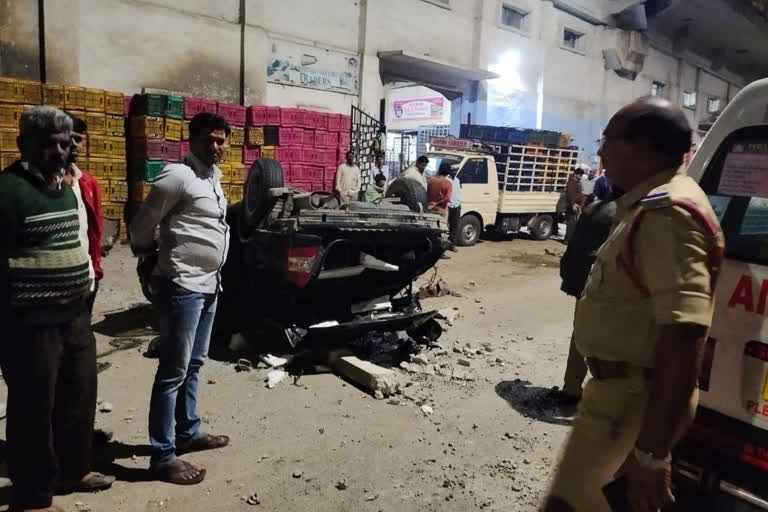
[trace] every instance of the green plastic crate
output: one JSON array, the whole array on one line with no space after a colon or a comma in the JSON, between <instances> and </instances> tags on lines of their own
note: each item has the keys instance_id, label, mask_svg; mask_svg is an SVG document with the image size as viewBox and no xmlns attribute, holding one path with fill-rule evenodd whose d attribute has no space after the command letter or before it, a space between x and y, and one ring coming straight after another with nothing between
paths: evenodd
<instances>
[{"instance_id":1,"label":"green plastic crate","mask_svg":"<svg viewBox=\"0 0 768 512\"><path fill-rule=\"evenodd\" d=\"M165 115L166 107L168 101L168 97L164 95L152 94L133 95L131 106L131 115L134 116L148 115L161 117Z\"/></svg>"},{"instance_id":2,"label":"green plastic crate","mask_svg":"<svg viewBox=\"0 0 768 512\"><path fill-rule=\"evenodd\" d=\"M133 162L131 176L134 181L144 181L150 183L154 181L166 165L165 161L159 160L137 160Z\"/></svg>"},{"instance_id":3,"label":"green plastic crate","mask_svg":"<svg viewBox=\"0 0 768 512\"><path fill-rule=\"evenodd\" d=\"M184 101L183 97L177 96L167 96L167 101L165 111L165 115L170 118L175 119L182 119L184 112Z\"/></svg>"}]
</instances>

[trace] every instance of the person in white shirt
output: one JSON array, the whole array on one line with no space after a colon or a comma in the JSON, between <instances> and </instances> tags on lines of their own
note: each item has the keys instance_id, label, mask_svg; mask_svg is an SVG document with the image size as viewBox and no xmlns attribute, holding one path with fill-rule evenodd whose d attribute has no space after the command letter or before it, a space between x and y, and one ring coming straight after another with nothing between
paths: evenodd
<instances>
[{"instance_id":1,"label":"person in white shirt","mask_svg":"<svg viewBox=\"0 0 768 512\"><path fill-rule=\"evenodd\" d=\"M583 174L581 181L583 194L587 197L587 204L593 200L589 197L593 195L596 181L596 168L590 168L584 176Z\"/></svg>"},{"instance_id":2,"label":"person in white shirt","mask_svg":"<svg viewBox=\"0 0 768 512\"><path fill-rule=\"evenodd\" d=\"M383 152L379 152L376 156L375 162L375 166L372 172L376 175L382 175L389 179L391 178L390 174L390 170L389 166L385 164L385 158Z\"/></svg>"},{"instance_id":3,"label":"person in white shirt","mask_svg":"<svg viewBox=\"0 0 768 512\"><path fill-rule=\"evenodd\" d=\"M417 159L415 163L407 168L402 174L402 178L411 179L421 183L426 192L427 186L427 181L424 175L425 170L430 160L426 156L422 155Z\"/></svg>"},{"instance_id":4,"label":"person in white shirt","mask_svg":"<svg viewBox=\"0 0 768 512\"><path fill-rule=\"evenodd\" d=\"M450 251L457 252L456 244L458 237L459 222L461 218L461 195L462 197L461 183L457 175L459 170L459 165L452 165L448 178L452 183L452 194L448 204L448 209L449 239L451 243Z\"/></svg>"},{"instance_id":5,"label":"person in white shirt","mask_svg":"<svg viewBox=\"0 0 768 512\"><path fill-rule=\"evenodd\" d=\"M345 156L347 161L340 165L337 170L335 182L335 188L341 200L342 205L348 205L353 201L357 200L362 185L360 168L354 164L352 151L348 151Z\"/></svg>"}]
</instances>

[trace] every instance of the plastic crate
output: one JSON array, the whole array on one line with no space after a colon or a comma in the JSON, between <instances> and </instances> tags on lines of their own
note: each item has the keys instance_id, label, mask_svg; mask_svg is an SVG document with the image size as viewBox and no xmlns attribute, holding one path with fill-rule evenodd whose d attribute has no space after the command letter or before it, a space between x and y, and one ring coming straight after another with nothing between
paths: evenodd
<instances>
[{"instance_id":1,"label":"plastic crate","mask_svg":"<svg viewBox=\"0 0 768 512\"><path fill-rule=\"evenodd\" d=\"M186 142L170 141L165 141L164 148L165 146L165 159L169 162L180 162L186 155L189 151L189 143L185 141Z\"/></svg>"},{"instance_id":2,"label":"plastic crate","mask_svg":"<svg viewBox=\"0 0 768 512\"><path fill-rule=\"evenodd\" d=\"M324 178L324 167L320 166L306 165L292 166L292 178L298 181L304 181L315 182L319 181L322 182Z\"/></svg>"},{"instance_id":3,"label":"plastic crate","mask_svg":"<svg viewBox=\"0 0 768 512\"><path fill-rule=\"evenodd\" d=\"M184 119L191 119L200 112L200 104L201 98L191 97L184 97Z\"/></svg>"},{"instance_id":4,"label":"plastic crate","mask_svg":"<svg viewBox=\"0 0 768 512\"><path fill-rule=\"evenodd\" d=\"M150 182L142 181L132 181L131 184L131 200L136 201L143 202L147 197L150 191L152 186Z\"/></svg>"},{"instance_id":5,"label":"plastic crate","mask_svg":"<svg viewBox=\"0 0 768 512\"><path fill-rule=\"evenodd\" d=\"M308 128L323 128L320 126L321 116L319 112L308 110L305 113L305 123Z\"/></svg>"},{"instance_id":6,"label":"plastic crate","mask_svg":"<svg viewBox=\"0 0 768 512\"><path fill-rule=\"evenodd\" d=\"M277 147L275 146L263 146L260 148L261 154L260 158L264 158L275 159L276 157L276 153Z\"/></svg>"},{"instance_id":7,"label":"plastic crate","mask_svg":"<svg viewBox=\"0 0 768 512\"><path fill-rule=\"evenodd\" d=\"M181 140L189 140L189 129L190 121L191 120L186 119L182 120L182 125Z\"/></svg>"},{"instance_id":8,"label":"plastic crate","mask_svg":"<svg viewBox=\"0 0 768 512\"><path fill-rule=\"evenodd\" d=\"M10 166L18 160L19 160L21 156L19 152L2 152L0 155L0 170L3 170Z\"/></svg>"},{"instance_id":9,"label":"plastic crate","mask_svg":"<svg viewBox=\"0 0 768 512\"><path fill-rule=\"evenodd\" d=\"M162 139L152 138L132 138L132 156L138 160L165 160L166 156L166 144Z\"/></svg>"},{"instance_id":10,"label":"plastic crate","mask_svg":"<svg viewBox=\"0 0 768 512\"><path fill-rule=\"evenodd\" d=\"M249 126L262 126L267 124L267 107L263 106L248 106L246 114L246 124Z\"/></svg>"},{"instance_id":11,"label":"plastic crate","mask_svg":"<svg viewBox=\"0 0 768 512\"><path fill-rule=\"evenodd\" d=\"M308 182L292 181L290 184L292 187L300 190L306 192L312 192L312 184Z\"/></svg>"},{"instance_id":12,"label":"plastic crate","mask_svg":"<svg viewBox=\"0 0 768 512\"><path fill-rule=\"evenodd\" d=\"M528 140L528 132L525 130L514 128L510 128L507 134L506 142L510 144L523 145L527 144Z\"/></svg>"},{"instance_id":13,"label":"plastic crate","mask_svg":"<svg viewBox=\"0 0 768 512\"><path fill-rule=\"evenodd\" d=\"M344 132L339 132L338 139L338 147L347 149L350 147L350 143L351 137L349 132L347 131L342 131Z\"/></svg>"},{"instance_id":14,"label":"plastic crate","mask_svg":"<svg viewBox=\"0 0 768 512\"><path fill-rule=\"evenodd\" d=\"M300 150L297 151L294 147L288 146L278 146L276 149L274 159L284 164L291 164L298 161L302 155Z\"/></svg>"},{"instance_id":15,"label":"plastic crate","mask_svg":"<svg viewBox=\"0 0 768 512\"><path fill-rule=\"evenodd\" d=\"M328 132L327 138L327 142L326 147L334 149L338 147L339 145L339 132Z\"/></svg>"},{"instance_id":16,"label":"plastic crate","mask_svg":"<svg viewBox=\"0 0 768 512\"><path fill-rule=\"evenodd\" d=\"M296 126L302 128L313 128L309 123L309 117L310 111L298 108L297 111Z\"/></svg>"},{"instance_id":17,"label":"plastic crate","mask_svg":"<svg viewBox=\"0 0 768 512\"><path fill-rule=\"evenodd\" d=\"M315 129L303 129L301 141L300 145L307 147L314 147L315 143Z\"/></svg>"},{"instance_id":18,"label":"plastic crate","mask_svg":"<svg viewBox=\"0 0 768 512\"><path fill-rule=\"evenodd\" d=\"M106 115L102 112L86 112L84 121L87 123L88 134L92 135L106 135Z\"/></svg>"},{"instance_id":19,"label":"plastic crate","mask_svg":"<svg viewBox=\"0 0 768 512\"><path fill-rule=\"evenodd\" d=\"M326 165L331 165L336 164L339 160L339 150L335 149L325 149L321 150L322 154L322 163Z\"/></svg>"},{"instance_id":20,"label":"plastic crate","mask_svg":"<svg viewBox=\"0 0 768 512\"><path fill-rule=\"evenodd\" d=\"M164 118L157 116L141 115L130 118L130 135L134 137L163 138L165 134Z\"/></svg>"},{"instance_id":21,"label":"plastic crate","mask_svg":"<svg viewBox=\"0 0 768 512\"><path fill-rule=\"evenodd\" d=\"M41 88L42 90L42 104L52 106L59 108L64 108L65 104L64 97L65 99L64 87L60 85L50 84L43 84Z\"/></svg>"},{"instance_id":22,"label":"plastic crate","mask_svg":"<svg viewBox=\"0 0 768 512\"><path fill-rule=\"evenodd\" d=\"M125 95L124 98L124 112L123 112L126 117L130 116L131 111L131 107L133 100L133 95Z\"/></svg>"},{"instance_id":23,"label":"plastic crate","mask_svg":"<svg viewBox=\"0 0 768 512\"><path fill-rule=\"evenodd\" d=\"M229 203L234 203L242 200L244 195L243 184L231 184L228 188L228 195L226 196Z\"/></svg>"},{"instance_id":24,"label":"plastic crate","mask_svg":"<svg viewBox=\"0 0 768 512\"><path fill-rule=\"evenodd\" d=\"M264 126L264 145L271 146L275 146L283 144L280 139L280 126Z\"/></svg>"},{"instance_id":25,"label":"plastic crate","mask_svg":"<svg viewBox=\"0 0 768 512\"><path fill-rule=\"evenodd\" d=\"M164 137L166 140L173 141L177 141L181 140L182 126L182 121L178 119L166 118L165 120Z\"/></svg>"},{"instance_id":26,"label":"plastic crate","mask_svg":"<svg viewBox=\"0 0 768 512\"><path fill-rule=\"evenodd\" d=\"M0 127L9 128L18 128L20 117L23 111L23 106L14 104L0 104Z\"/></svg>"},{"instance_id":27,"label":"plastic crate","mask_svg":"<svg viewBox=\"0 0 768 512\"><path fill-rule=\"evenodd\" d=\"M80 168L87 170L88 173L100 180L107 179L110 177L109 170L110 159L95 157L91 157L87 159L86 163L79 162Z\"/></svg>"},{"instance_id":28,"label":"plastic crate","mask_svg":"<svg viewBox=\"0 0 768 512\"><path fill-rule=\"evenodd\" d=\"M119 137L125 137L125 118L123 115L105 114L105 135Z\"/></svg>"},{"instance_id":29,"label":"plastic crate","mask_svg":"<svg viewBox=\"0 0 768 512\"><path fill-rule=\"evenodd\" d=\"M125 159L127 153L126 146L126 139L123 137L118 137L106 136L107 150L107 155L112 158L121 159L119 158Z\"/></svg>"},{"instance_id":30,"label":"plastic crate","mask_svg":"<svg viewBox=\"0 0 768 512\"><path fill-rule=\"evenodd\" d=\"M266 109L266 125L280 126L281 117L281 108L277 107L268 106Z\"/></svg>"},{"instance_id":31,"label":"plastic crate","mask_svg":"<svg viewBox=\"0 0 768 512\"><path fill-rule=\"evenodd\" d=\"M347 132L351 131L352 124L351 115L341 114L340 117L340 131L344 131Z\"/></svg>"},{"instance_id":32,"label":"plastic crate","mask_svg":"<svg viewBox=\"0 0 768 512\"><path fill-rule=\"evenodd\" d=\"M222 156L222 161L227 162L243 162L243 147L235 146L228 146L224 152Z\"/></svg>"},{"instance_id":33,"label":"plastic crate","mask_svg":"<svg viewBox=\"0 0 768 512\"><path fill-rule=\"evenodd\" d=\"M243 146L245 143L245 128L241 126L230 126L231 130L230 135L228 139L228 144L231 146Z\"/></svg>"},{"instance_id":34,"label":"plastic crate","mask_svg":"<svg viewBox=\"0 0 768 512\"><path fill-rule=\"evenodd\" d=\"M167 98L164 110L164 115L169 118L173 119L180 120L184 117L184 98L180 96L175 96L171 95L166 97Z\"/></svg>"},{"instance_id":35,"label":"plastic crate","mask_svg":"<svg viewBox=\"0 0 768 512\"><path fill-rule=\"evenodd\" d=\"M279 139L280 145L300 145L303 140L303 136L302 129L292 128L281 126L279 129Z\"/></svg>"},{"instance_id":36,"label":"plastic crate","mask_svg":"<svg viewBox=\"0 0 768 512\"><path fill-rule=\"evenodd\" d=\"M102 89L85 88L85 110L95 112L105 112L105 91Z\"/></svg>"},{"instance_id":37,"label":"plastic crate","mask_svg":"<svg viewBox=\"0 0 768 512\"><path fill-rule=\"evenodd\" d=\"M109 180L109 196L111 201L116 202L123 203L128 202L129 196L129 186L127 181L123 180Z\"/></svg>"},{"instance_id":38,"label":"plastic crate","mask_svg":"<svg viewBox=\"0 0 768 512\"><path fill-rule=\"evenodd\" d=\"M280 125L283 127L293 127L300 126L299 122L300 116L300 110L296 108L281 108L280 115Z\"/></svg>"},{"instance_id":39,"label":"plastic crate","mask_svg":"<svg viewBox=\"0 0 768 512\"><path fill-rule=\"evenodd\" d=\"M327 128L329 132L336 132L340 131L341 127L341 114L328 114L327 121Z\"/></svg>"},{"instance_id":40,"label":"plastic crate","mask_svg":"<svg viewBox=\"0 0 768 512\"><path fill-rule=\"evenodd\" d=\"M230 162L231 174L231 183L240 184L244 183L247 176L246 171L246 167L244 163L240 162Z\"/></svg>"},{"instance_id":41,"label":"plastic crate","mask_svg":"<svg viewBox=\"0 0 768 512\"><path fill-rule=\"evenodd\" d=\"M261 148L257 146L248 146L244 147L243 154L243 163L246 167L250 167L252 163L260 158L261 154ZM274 153L273 155L270 157L274 157Z\"/></svg>"},{"instance_id":42,"label":"plastic crate","mask_svg":"<svg viewBox=\"0 0 768 512\"><path fill-rule=\"evenodd\" d=\"M106 136L100 135L90 135L88 138L88 150L87 152L89 157L101 157L106 158L111 156L109 142Z\"/></svg>"},{"instance_id":43,"label":"plastic crate","mask_svg":"<svg viewBox=\"0 0 768 512\"><path fill-rule=\"evenodd\" d=\"M5 102L16 102L20 101L20 85L18 79L0 77L0 101Z\"/></svg>"},{"instance_id":44,"label":"plastic crate","mask_svg":"<svg viewBox=\"0 0 768 512\"><path fill-rule=\"evenodd\" d=\"M168 96L156 94L138 94L131 97L130 112L132 116L150 116L161 117L166 114L166 108L168 101Z\"/></svg>"},{"instance_id":45,"label":"plastic crate","mask_svg":"<svg viewBox=\"0 0 768 512\"><path fill-rule=\"evenodd\" d=\"M105 91L105 95L104 110L106 114L124 116L124 101L125 97L122 92Z\"/></svg>"},{"instance_id":46,"label":"plastic crate","mask_svg":"<svg viewBox=\"0 0 768 512\"><path fill-rule=\"evenodd\" d=\"M240 105L221 102L217 102L217 114L224 118L231 124L239 126L245 126L246 116L246 107Z\"/></svg>"},{"instance_id":47,"label":"plastic crate","mask_svg":"<svg viewBox=\"0 0 768 512\"><path fill-rule=\"evenodd\" d=\"M19 80L19 98L20 102L30 104L39 105L42 101L42 87L40 82L25 80Z\"/></svg>"},{"instance_id":48,"label":"plastic crate","mask_svg":"<svg viewBox=\"0 0 768 512\"><path fill-rule=\"evenodd\" d=\"M86 93L85 88L81 87L68 86L64 86L64 107L69 110L85 110L86 104Z\"/></svg>"},{"instance_id":49,"label":"plastic crate","mask_svg":"<svg viewBox=\"0 0 768 512\"><path fill-rule=\"evenodd\" d=\"M102 214L105 219L115 220L119 220L123 217L124 205L121 203L107 202L103 202L102 207Z\"/></svg>"},{"instance_id":50,"label":"plastic crate","mask_svg":"<svg viewBox=\"0 0 768 512\"><path fill-rule=\"evenodd\" d=\"M144 181L149 183L153 182L164 168L166 164L163 160L135 160L132 165L131 170L131 177L133 180Z\"/></svg>"},{"instance_id":51,"label":"plastic crate","mask_svg":"<svg viewBox=\"0 0 768 512\"><path fill-rule=\"evenodd\" d=\"M248 126L246 129L246 142L249 146L260 145L264 145L264 137L265 135L263 126Z\"/></svg>"},{"instance_id":52,"label":"plastic crate","mask_svg":"<svg viewBox=\"0 0 768 512\"><path fill-rule=\"evenodd\" d=\"M328 132L324 130L316 130L315 135L314 146L317 148L328 148Z\"/></svg>"},{"instance_id":53,"label":"plastic crate","mask_svg":"<svg viewBox=\"0 0 768 512\"><path fill-rule=\"evenodd\" d=\"M20 132L15 128L0 128L0 152L13 152L18 151L17 141L16 140Z\"/></svg>"}]
</instances>

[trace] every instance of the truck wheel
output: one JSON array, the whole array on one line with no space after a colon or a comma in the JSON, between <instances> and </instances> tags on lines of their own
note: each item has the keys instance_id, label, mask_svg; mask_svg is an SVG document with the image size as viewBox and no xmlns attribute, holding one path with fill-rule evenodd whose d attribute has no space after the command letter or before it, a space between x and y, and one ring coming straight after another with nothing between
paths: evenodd
<instances>
[{"instance_id":1,"label":"truck wheel","mask_svg":"<svg viewBox=\"0 0 768 512\"><path fill-rule=\"evenodd\" d=\"M271 188L280 188L284 186L284 174L280 163L271 159L258 159L252 165L245 186L243 204L243 219L248 226L254 226L260 222L273 206L275 199L271 197L270 192Z\"/></svg>"},{"instance_id":2,"label":"truck wheel","mask_svg":"<svg viewBox=\"0 0 768 512\"><path fill-rule=\"evenodd\" d=\"M466 215L459 220L458 233L459 233L457 242L459 246L472 246L476 244L480 237L481 231L482 229L480 220L475 215Z\"/></svg>"},{"instance_id":3,"label":"truck wheel","mask_svg":"<svg viewBox=\"0 0 768 512\"><path fill-rule=\"evenodd\" d=\"M554 231L554 221L551 215L539 215L530 221L529 228L531 233L536 240L546 240L550 238Z\"/></svg>"},{"instance_id":4,"label":"truck wheel","mask_svg":"<svg viewBox=\"0 0 768 512\"><path fill-rule=\"evenodd\" d=\"M388 185L385 197L395 197L399 198L401 203L407 205L413 212L421 212L426 211L427 205L427 196L426 191L420 183L414 180L406 178L398 178Z\"/></svg>"}]
</instances>

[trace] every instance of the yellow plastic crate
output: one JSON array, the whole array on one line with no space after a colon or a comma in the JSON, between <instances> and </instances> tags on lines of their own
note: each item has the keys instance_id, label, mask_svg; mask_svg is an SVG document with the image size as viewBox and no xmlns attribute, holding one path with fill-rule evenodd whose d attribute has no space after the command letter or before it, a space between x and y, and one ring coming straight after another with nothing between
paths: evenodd
<instances>
[{"instance_id":1,"label":"yellow plastic crate","mask_svg":"<svg viewBox=\"0 0 768 512\"><path fill-rule=\"evenodd\" d=\"M124 203L119 203L108 201L102 201L102 214L105 219L118 220L122 219L123 215L124 207Z\"/></svg>"},{"instance_id":2,"label":"yellow plastic crate","mask_svg":"<svg viewBox=\"0 0 768 512\"><path fill-rule=\"evenodd\" d=\"M94 112L105 112L105 92L103 89L85 88L85 109Z\"/></svg>"},{"instance_id":3,"label":"yellow plastic crate","mask_svg":"<svg viewBox=\"0 0 768 512\"><path fill-rule=\"evenodd\" d=\"M82 167L86 170L100 181L102 180L106 180L110 179L109 168L110 161L108 159L100 157L89 157L88 160L87 167Z\"/></svg>"},{"instance_id":4,"label":"yellow plastic crate","mask_svg":"<svg viewBox=\"0 0 768 512\"><path fill-rule=\"evenodd\" d=\"M107 172L110 179L126 180L128 175L128 162L124 159L113 159L108 159Z\"/></svg>"},{"instance_id":5,"label":"yellow plastic crate","mask_svg":"<svg viewBox=\"0 0 768 512\"><path fill-rule=\"evenodd\" d=\"M19 83L19 91L20 101L23 103L38 105L42 103L42 90L41 83L35 81L21 80Z\"/></svg>"},{"instance_id":6,"label":"yellow plastic crate","mask_svg":"<svg viewBox=\"0 0 768 512\"><path fill-rule=\"evenodd\" d=\"M10 104L0 104L0 127L9 128L18 128L19 124L19 120L24 108L22 105Z\"/></svg>"},{"instance_id":7,"label":"yellow plastic crate","mask_svg":"<svg viewBox=\"0 0 768 512\"><path fill-rule=\"evenodd\" d=\"M230 146L243 146L245 143L245 128L241 126L231 126L231 132L229 137L228 142Z\"/></svg>"},{"instance_id":8,"label":"yellow plastic crate","mask_svg":"<svg viewBox=\"0 0 768 512\"><path fill-rule=\"evenodd\" d=\"M102 198L102 202L105 203L111 202L111 196L110 179L97 179Z\"/></svg>"},{"instance_id":9,"label":"yellow plastic crate","mask_svg":"<svg viewBox=\"0 0 768 512\"><path fill-rule=\"evenodd\" d=\"M276 150L276 146L262 146L261 149L260 154L261 158L266 158L273 159L275 158Z\"/></svg>"},{"instance_id":10,"label":"yellow plastic crate","mask_svg":"<svg viewBox=\"0 0 768 512\"><path fill-rule=\"evenodd\" d=\"M6 169L8 167L18 160L21 156L19 152L2 152L0 155L0 170Z\"/></svg>"},{"instance_id":11,"label":"yellow plastic crate","mask_svg":"<svg viewBox=\"0 0 768 512\"><path fill-rule=\"evenodd\" d=\"M182 120L182 127L181 140L185 141L190 139L189 138L189 128L190 120L186 119Z\"/></svg>"},{"instance_id":12,"label":"yellow plastic crate","mask_svg":"<svg viewBox=\"0 0 768 512\"><path fill-rule=\"evenodd\" d=\"M87 124L88 128L88 133L92 135L106 135L106 117L104 113L98 112L86 112L85 116L85 120Z\"/></svg>"},{"instance_id":13,"label":"yellow plastic crate","mask_svg":"<svg viewBox=\"0 0 768 512\"><path fill-rule=\"evenodd\" d=\"M42 100L43 104L60 108L64 108L65 104L65 100L64 87L60 85L50 84L42 84Z\"/></svg>"},{"instance_id":14,"label":"yellow plastic crate","mask_svg":"<svg viewBox=\"0 0 768 512\"><path fill-rule=\"evenodd\" d=\"M228 188L228 192L227 199L230 204L243 200L243 184L230 184Z\"/></svg>"},{"instance_id":15,"label":"yellow plastic crate","mask_svg":"<svg viewBox=\"0 0 768 512\"><path fill-rule=\"evenodd\" d=\"M105 132L106 136L125 137L125 117L122 115L105 114L106 123Z\"/></svg>"},{"instance_id":16,"label":"yellow plastic crate","mask_svg":"<svg viewBox=\"0 0 768 512\"><path fill-rule=\"evenodd\" d=\"M246 176L246 169L244 163L235 162L230 163L231 168L230 177L230 183L240 185L244 183Z\"/></svg>"},{"instance_id":17,"label":"yellow plastic crate","mask_svg":"<svg viewBox=\"0 0 768 512\"><path fill-rule=\"evenodd\" d=\"M100 135L92 135L88 137L88 153L87 151L89 157L100 157L105 158L111 156L108 145L109 143L106 136Z\"/></svg>"},{"instance_id":18,"label":"yellow plastic crate","mask_svg":"<svg viewBox=\"0 0 768 512\"><path fill-rule=\"evenodd\" d=\"M107 156L108 156L114 159L126 159L126 139L122 137L115 137L107 136Z\"/></svg>"},{"instance_id":19,"label":"yellow plastic crate","mask_svg":"<svg viewBox=\"0 0 768 512\"><path fill-rule=\"evenodd\" d=\"M86 91L84 87L64 86L64 107L69 110L86 110Z\"/></svg>"},{"instance_id":20,"label":"yellow plastic crate","mask_svg":"<svg viewBox=\"0 0 768 512\"><path fill-rule=\"evenodd\" d=\"M0 151L5 152L13 152L18 151L18 148L16 140L19 134L18 129L14 128L0 128Z\"/></svg>"},{"instance_id":21,"label":"yellow plastic crate","mask_svg":"<svg viewBox=\"0 0 768 512\"><path fill-rule=\"evenodd\" d=\"M171 141L177 141L181 140L182 126L182 122L183 121L169 118L165 119L164 139Z\"/></svg>"},{"instance_id":22,"label":"yellow plastic crate","mask_svg":"<svg viewBox=\"0 0 768 512\"><path fill-rule=\"evenodd\" d=\"M122 220L120 221L119 234L119 241L123 242L127 242L129 238L128 235L128 227L125 222Z\"/></svg>"},{"instance_id":23,"label":"yellow plastic crate","mask_svg":"<svg viewBox=\"0 0 768 512\"><path fill-rule=\"evenodd\" d=\"M114 202L124 203L128 201L129 195L129 189L128 182L124 180L109 180L110 200Z\"/></svg>"},{"instance_id":24,"label":"yellow plastic crate","mask_svg":"<svg viewBox=\"0 0 768 512\"><path fill-rule=\"evenodd\" d=\"M133 191L132 200L133 201L143 202L148 195L152 185L149 183L142 181L133 181L132 184Z\"/></svg>"},{"instance_id":25,"label":"yellow plastic crate","mask_svg":"<svg viewBox=\"0 0 768 512\"><path fill-rule=\"evenodd\" d=\"M241 163L243 160L243 148L238 146L229 146L224 152L222 159L224 162L235 163Z\"/></svg>"},{"instance_id":26,"label":"yellow plastic crate","mask_svg":"<svg viewBox=\"0 0 768 512\"><path fill-rule=\"evenodd\" d=\"M20 89L19 80L11 78L0 77L0 101L5 102L16 102L20 101Z\"/></svg>"},{"instance_id":27,"label":"yellow plastic crate","mask_svg":"<svg viewBox=\"0 0 768 512\"><path fill-rule=\"evenodd\" d=\"M221 183L229 183L230 179L231 169L231 165L227 162L223 161L217 164L217 166L222 174L220 179Z\"/></svg>"},{"instance_id":28,"label":"yellow plastic crate","mask_svg":"<svg viewBox=\"0 0 768 512\"><path fill-rule=\"evenodd\" d=\"M246 140L249 145L264 145L264 126L248 126L247 129L247 133Z\"/></svg>"},{"instance_id":29,"label":"yellow plastic crate","mask_svg":"<svg viewBox=\"0 0 768 512\"><path fill-rule=\"evenodd\" d=\"M164 136L164 120L162 117L152 116L139 116L131 118L130 134L134 137L163 138Z\"/></svg>"},{"instance_id":30,"label":"yellow plastic crate","mask_svg":"<svg viewBox=\"0 0 768 512\"><path fill-rule=\"evenodd\" d=\"M120 92L105 91L105 112L108 114L124 116L125 115L124 94Z\"/></svg>"}]
</instances>

